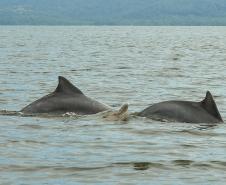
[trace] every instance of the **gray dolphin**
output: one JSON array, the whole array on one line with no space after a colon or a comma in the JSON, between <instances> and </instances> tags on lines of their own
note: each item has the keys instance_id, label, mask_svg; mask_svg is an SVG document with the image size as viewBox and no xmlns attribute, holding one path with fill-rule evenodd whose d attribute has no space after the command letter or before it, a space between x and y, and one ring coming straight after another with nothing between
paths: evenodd
<instances>
[{"instance_id":1,"label":"gray dolphin","mask_svg":"<svg viewBox=\"0 0 226 185\"><path fill-rule=\"evenodd\" d=\"M85 115L94 114L111 109L110 107L90 98L84 95L81 90L80 90L71 83L65 78L61 76L58 77L59 81L58 85L54 92L51 93L35 101L22 109L21 112L26 113L55 113L59 114L60 113L73 112L80 115Z\"/></svg>"},{"instance_id":2,"label":"gray dolphin","mask_svg":"<svg viewBox=\"0 0 226 185\"><path fill-rule=\"evenodd\" d=\"M154 104L148 107L142 111L137 114L139 116L144 117L161 120L166 120L179 122L196 123L218 123L223 122L222 118L219 112L215 102L210 92L208 91L206 92L206 96L201 102L183 101L167 101Z\"/></svg>"}]
</instances>

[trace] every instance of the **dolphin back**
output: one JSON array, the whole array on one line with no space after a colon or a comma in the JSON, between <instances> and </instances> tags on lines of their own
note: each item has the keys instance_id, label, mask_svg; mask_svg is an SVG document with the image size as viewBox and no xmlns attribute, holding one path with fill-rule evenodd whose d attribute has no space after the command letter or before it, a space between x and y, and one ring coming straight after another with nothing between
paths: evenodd
<instances>
[{"instance_id":1,"label":"dolphin back","mask_svg":"<svg viewBox=\"0 0 226 185\"><path fill-rule=\"evenodd\" d=\"M179 101L175 100L171 101L167 101L154 104L146 108L142 111L138 113L138 116L145 117L158 120L163 120L180 122L195 123L218 123L223 122L223 121L217 107L215 102L210 92L208 91L207 90L206 97L201 102L183 101Z\"/></svg>"},{"instance_id":2,"label":"dolphin back","mask_svg":"<svg viewBox=\"0 0 226 185\"><path fill-rule=\"evenodd\" d=\"M65 78L61 76L59 76L58 81L58 85L56 89L51 93L35 101L22 109L21 112L28 113L60 113L73 112L77 114L93 114L104 111L109 109L111 108L103 104L84 95L82 91L73 85L70 81Z\"/></svg>"}]
</instances>

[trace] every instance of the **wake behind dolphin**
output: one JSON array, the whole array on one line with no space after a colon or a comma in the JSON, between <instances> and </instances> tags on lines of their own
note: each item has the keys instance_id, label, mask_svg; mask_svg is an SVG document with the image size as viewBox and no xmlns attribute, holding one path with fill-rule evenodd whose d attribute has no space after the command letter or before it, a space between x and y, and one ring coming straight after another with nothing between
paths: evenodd
<instances>
[{"instance_id":1,"label":"wake behind dolphin","mask_svg":"<svg viewBox=\"0 0 226 185\"><path fill-rule=\"evenodd\" d=\"M219 112L215 102L210 92L208 91L207 90L206 96L201 102L183 101L167 101L154 104L148 107L136 115L143 117L145 117L153 119L164 120L180 122L195 123L218 123L223 122L222 118Z\"/></svg>"}]
</instances>

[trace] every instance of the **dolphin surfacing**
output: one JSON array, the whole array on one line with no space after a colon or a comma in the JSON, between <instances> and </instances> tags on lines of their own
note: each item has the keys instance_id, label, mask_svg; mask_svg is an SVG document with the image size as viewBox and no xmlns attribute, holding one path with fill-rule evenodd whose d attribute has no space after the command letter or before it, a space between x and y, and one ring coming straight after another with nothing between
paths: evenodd
<instances>
[{"instance_id":1,"label":"dolphin surfacing","mask_svg":"<svg viewBox=\"0 0 226 185\"><path fill-rule=\"evenodd\" d=\"M85 115L94 114L111 109L110 107L90 98L84 95L81 90L76 87L70 82L65 78L61 76L58 77L59 81L58 85L54 92L51 93L35 101L22 109L21 112L26 113L57 113L57 114L69 112L73 112L79 115Z\"/></svg>"},{"instance_id":2,"label":"dolphin surfacing","mask_svg":"<svg viewBox=\"0 0 226 185\"><path fill-rule=\"evenodd\" d=\"M223 122L222 118L219 112L215 102L210 92L208 91L206 92L206 96L201 102L183 101L166 101L154 104L148 107L142 111L138 113L138 116L161 120L166 120L179 122L194 123L218 123Z\"/></svg>"}]
</instances>

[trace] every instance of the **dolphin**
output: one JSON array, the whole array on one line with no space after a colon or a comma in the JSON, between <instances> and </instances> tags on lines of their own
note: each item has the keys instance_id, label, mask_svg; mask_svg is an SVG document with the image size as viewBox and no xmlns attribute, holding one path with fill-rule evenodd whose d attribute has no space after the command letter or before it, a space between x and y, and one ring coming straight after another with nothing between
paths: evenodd
<instances>
[{"instance_id":1,"label":"dolphin","mask_svg":"<svg viewBox=\"0 0 226 185\"><path fill-rule=\"evenodd\" d=\"M218 123L223 122L222 118L219 112L213 97L209 91L206 92L206 96L201 102L185 101L166 101L154 104L148 107L142 111L137 114L138 116L145 117L158 120L164 120L180 122L193 123Z\"/></svg>"},{"instance_id":2,"label":"dolphin","mask_svg":"<svg viewBox=\"0 0 226 185\"><path fill-rule=\"evenodd\" d=\"M94 114L112 109L108 106L88 97L84 95L82 91L76 87L70 82L65 78L59 75L58 80L59 80L58 85L54 92L51 93L37 100L23 108L20 112L27 114L40 113L49 113L62 114L67 112L71 112L75 113L79 115L85 115Z\"/></svg>"},{"instance_id":3,"label":"dolphin","mask_svg":"<svg viewBox=\"0 0 226 185\"><path fill-rule=\"evenodd\" d=\"M102 118L103 118L108 121L128 121L129 117L128 110L128 104L123 104L119 110L117 111L111 111L113 110L103 112L102 114Z\"/></svg>"}]
</instances>

